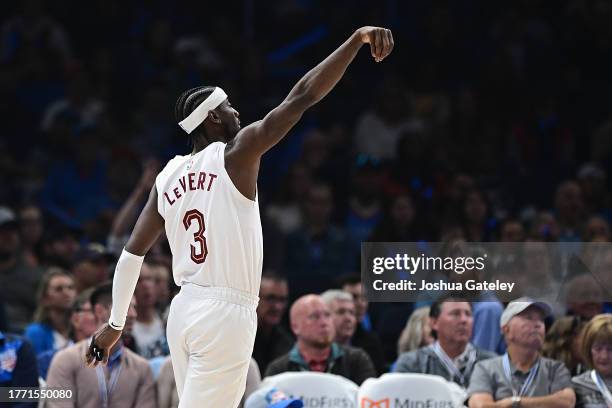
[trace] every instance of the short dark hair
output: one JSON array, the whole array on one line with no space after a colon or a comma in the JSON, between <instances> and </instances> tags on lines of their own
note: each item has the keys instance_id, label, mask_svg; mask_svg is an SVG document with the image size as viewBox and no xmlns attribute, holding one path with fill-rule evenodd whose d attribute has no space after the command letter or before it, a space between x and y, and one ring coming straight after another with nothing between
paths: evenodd
<instances>
[{"instance_id":1,"label":"short dark hair","mask_svg":"<svg viewBox=\"0 0 612 408\"><path fill-rule=\"evenodd\" d=\"M192 113L197 107L203 101L209 96L211 95L215 88L214 86L201 86L199 87L192 88L184 92L179 96L175 105L175 118L178 123L182 121ZM202 133L206 134L201 123L189 136L189 140L193 146L195 135Z\"/></svg>"},{"instance_id":2,"label":"short dark hair","mask_svg":"<svg viewBox=\"0 0 612 408\"><path fill-rule=\"evenodd\" d=\"M467 300L459 295L448 294L443 296L434 302L430 307L429 318L436 318L440 317L442 304L448 302L467 302L470 306L470 310L472 307L471 303ZM435 329L431 329L431 334L434 339L437 339L437 333Z\"/></svg>"},{"instance_id":3,"label":"short dark hair","mask_svg":"<svg viewBox=\"0 0 612 408\"><path fill-rule=\"evenodd\" d=\"M262 274L262 280L265 279L272 280L270 281L282 283L283 282L287 283L288 282L286 277L282 275L277 273L276 271L270 270L264 270Z\"/></svg>"},{"instance_id":4,"label":"short dark hair","mask_svg":"<svg viewBox=\"0 0 612 408\"><path fill-rule=\"evenodd\" d=\"M90 297L90 301L92 308L97 304L107 306L112 304L112 281L106 281L96 286L92 293Z\"/></svg>"}]
</instances>

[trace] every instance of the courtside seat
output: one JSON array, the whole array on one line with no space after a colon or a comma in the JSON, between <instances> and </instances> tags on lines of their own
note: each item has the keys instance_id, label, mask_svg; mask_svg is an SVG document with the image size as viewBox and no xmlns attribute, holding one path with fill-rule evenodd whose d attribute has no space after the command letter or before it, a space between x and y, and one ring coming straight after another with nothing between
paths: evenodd
<instances>
[{"instance_id":1,"label":"courtside seat","mask_svg":"<svg viewBox=\"0 0 612 408\"><path fill-rule=\"evenodd\" d=\"M305 407L356 407L357 395L359 388L355 383L343 377L332 374L313 372L286 372L274 376L266 377L257 391L250 395L245 404L245 408L252 408L265 407L264 403L266 394L273 388L282 391L290 397L302 399Z\"/></svg>"},{"instance_id":2,"label":"courtside seat","mask_svg":"<svg viewBox=\"0 0 612 408\"><path fill-rule=\"evenodd\" d=\"M462 407L466 396L465 391L455 383L449 382L440 376L414 373L387 373L378 378L371 378L365 381L361 386L358 393L358 408L368 408L417 407L453 408Z\"/></svg>"}]
</instances>

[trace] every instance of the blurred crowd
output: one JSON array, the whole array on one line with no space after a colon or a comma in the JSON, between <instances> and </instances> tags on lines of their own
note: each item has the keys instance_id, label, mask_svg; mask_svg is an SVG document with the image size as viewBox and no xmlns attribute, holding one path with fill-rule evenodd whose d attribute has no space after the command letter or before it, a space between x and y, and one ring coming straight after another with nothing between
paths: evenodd
<instances>
[{"instance_id":1,"label":"blurred crowd","mask_svg":"<svg viewBox=\"0 0 612 408\"><path fill-rule=\"evenodd\" d=\"M0 141L0 332L26 336L36 359L40 377L45 379L55 352L89 337L106 312L104 300L96 312L91 291L113 277L114 265L159 170L171 156L189 153L188 141L173 119L173 104L182 90L205 83L223 86L247 123L258 119L282 100L296 80L362 24L391 27L397 44L393 55L382 64L373 64L365 51L359 55L337 88L308 114L289 135L263 158L258 187L264 234L264 269L268 278L262 281L259 330L254 358L263 374L273 359L291 351L296 333L284 311L306 294L321 294L337 322L336 341L364 348L377 374L389 370L399 353L423 344L401 332L410 327L421 327L425 315L415 304L366 304L357 275L361 241L476 241L609 242L611 217L612 115L609 106L612 3L602 0L522 0L505 3L481 1L314 1L222 2L212 8L201 2L57 1L30 0L5 6L1 12L0 75L1 114L4 119ZM133 326L124 340L125 346L150 362L156 377L168 352L164 336L165 312L176 289L172 279L169 247L162 237L147 257L135 295ZM492 352L504 352L503 336L497 323L505 305L491 300L486 307L473 304L475 342ZM578 316L581 323L608 309L604 303L565 305L555 313L557 329L575 333L580 325L564 315ZM374 371L367 369L356 378L360 381ZM562 354L569 358L569 343L564 343Z\"/></svg>"}]
</instances>

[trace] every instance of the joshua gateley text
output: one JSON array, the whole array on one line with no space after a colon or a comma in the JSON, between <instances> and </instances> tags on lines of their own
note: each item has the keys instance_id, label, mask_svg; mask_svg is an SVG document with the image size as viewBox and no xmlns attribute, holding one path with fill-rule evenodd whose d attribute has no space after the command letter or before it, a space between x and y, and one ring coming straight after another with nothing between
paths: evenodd
<instances>
[{"instance_id":1,"label":"joshua gateley text","mask_svg":"<svg viewBox=\"0 0 612 408\"><path fill-rule=\"evenodd\" d=\"M511 293L515 285L515 282L503 282L499 280L491 281L479 281L471 279L464 282L446 282L442 280L431 282L425 280L415 281L410 281L405 279L395 282L385 282L382 280L373 280L373 289L377 291L461 291L465 290L470 291L504 291Z\"/></svg>"}]
</instances>

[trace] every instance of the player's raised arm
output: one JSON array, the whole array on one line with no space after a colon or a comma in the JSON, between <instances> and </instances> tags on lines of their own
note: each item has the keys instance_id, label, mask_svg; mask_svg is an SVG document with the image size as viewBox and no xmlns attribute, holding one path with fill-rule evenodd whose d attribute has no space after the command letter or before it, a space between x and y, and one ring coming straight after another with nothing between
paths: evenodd
<instances>
[{"instance_id":1,"label":"player's raised arm","mask_svg":"<svg viewBox=\"0 0 612 408\"><path fill-rule=\"evenodd\" d=\"M355 31L345 42L323 61L311 70L300 79L283 102L265 116L265 118L246 127L238 133L231 147L226 153L226 160L248 164L258 160L268 150L280 141L299 120L305 111L319 101L330 92L341 78L363 44L370 44L370 52L375 61L380 62L390 54L394 45L392 34L390 30L377 27L366 26Z\"/></svg>"},{"instance_id":2,"label":"player's raised arm","mask_svg":"<svg viewBox=\"0 0 612 408\"><path fill-rule=\"evenodd\" d=\"M157 190L154 184L147 201L137 221L133 231L118 261L113 279L112 306L109 323L97 330L93 337L85 358L88 365L95 366L100 362L106 364L109 356L108 352L120 337L126 318L128 310L139 276L144 257L159 236L164 226L164 221L157 209Z\"/></svg>"}]
</instances>

